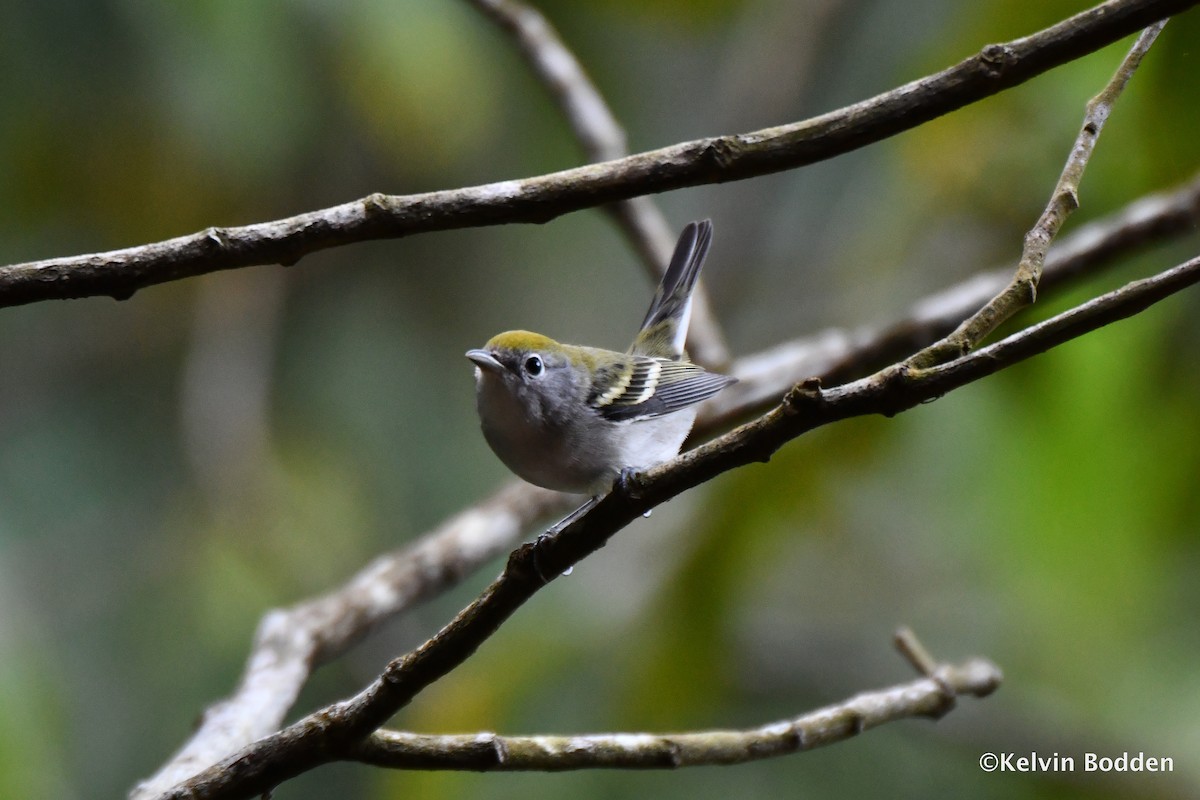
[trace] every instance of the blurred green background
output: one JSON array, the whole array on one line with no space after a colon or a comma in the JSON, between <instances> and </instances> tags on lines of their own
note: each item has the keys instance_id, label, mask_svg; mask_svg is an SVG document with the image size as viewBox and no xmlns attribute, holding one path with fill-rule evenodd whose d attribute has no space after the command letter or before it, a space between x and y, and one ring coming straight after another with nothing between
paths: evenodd
<instances>
[{"instance_id":1,"label":"blurred green background","mask_svg":"<svg viewBox=\"0 0 1200 800\"><path fill-rule=\"evenodd\" d=\"M276 798L722 797L1194 797L1200 794L1200 538L1199 295L1196 291L895 419L853 420L793 442L772 463L731 473L657 511L536 598L468 663L404 710L396 724L421 732L663 730L760 724L911 677L888 641L895 626L909 623L938 657L989 656L1006 671L1003 689L987 701L966 700L942 722L904 721L824 751L749 765L668 773L588 772L554 775L402 774L344 765L324 768L281 787ZM436 234L315 253L293 268L244 269L144 290L126 303L100 298L0 310L0 797L117 797L171 755L204 707L233 688L261 613L334 587L376 553L401 545L509 479L477 431L467 350L503 328L528 327L565 340L624 347L652 289L624 240L601 211L584 211L544 224ZM568 129L503 34L458 0L226 0L168 4L144 0L9 4L0 29L0 263L110 249L321 208L375 192L409 193L538 174L579 163ZM1110 77L1126 42L918 130L826 164L746 182L681 191L659 198L673 225L711 215L717 231L706 275L733 349L742 354L824 328L890 321L925 294L987 267L1016 262L1022 234L1041 210L1090 97ZM541 4L611 102L636 150L792 121L854 102L1087 7L1084 2L905 0L617 0L586 4L558 0ZM1200 13L1172 21L1118 106L1089 169L1074 226L1196 173ZM299 711L346 696L445 621L498 570L498 563L388 627L314 678ZM1170 755L1172 775L982 774L976 763L983 751ZM1040 315L1195 254L1196 237L1151 251L1076 289L1043 298Z\"/></svg>"}]
</instances>

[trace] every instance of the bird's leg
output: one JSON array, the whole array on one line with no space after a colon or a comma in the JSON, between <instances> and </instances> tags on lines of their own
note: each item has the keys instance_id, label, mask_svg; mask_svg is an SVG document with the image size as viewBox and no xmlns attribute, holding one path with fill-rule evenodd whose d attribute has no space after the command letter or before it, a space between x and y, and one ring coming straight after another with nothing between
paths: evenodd
<instances>
[{"instance_id":1,"label":"bird's leg","mask_svg":"<svg viewBox=\"0 0 1200 800\"><path fill-rule=\"evenodd\" d=\"M597 495L589 498L581 505L555 524L547 531L538 537L539 541L544 537L556 536L564 529L573 523L584 515L597 505L601 499L603 495Z\"/></svg>"},{"instance_id":2,"label":"bird's leg","mask_svg":"<svg viewBox=\"0 0 1200 800\"><path fill-rule=\"evenodd\" d=\"M546 531L538 535L534 542L533 565L535 570L544 583L548 583L550 579L546 575L542 569L538 558L538 554L542 548L552 541L566 528L584 515L598 504L602 496L597 495L589 498L581 505L553 525ZM562 574L569 574L569 569Z\"/></svg>"}]
</instances>

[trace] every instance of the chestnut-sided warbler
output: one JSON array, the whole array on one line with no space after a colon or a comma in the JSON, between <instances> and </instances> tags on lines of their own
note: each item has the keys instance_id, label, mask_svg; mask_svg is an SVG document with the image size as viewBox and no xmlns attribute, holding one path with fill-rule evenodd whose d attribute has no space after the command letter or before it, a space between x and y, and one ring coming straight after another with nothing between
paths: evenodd
<instances>
[{"instance_id":1,"label":"chestnut-sided warbler","mask_svg":"<svg viewBox=\"0 0 1200 800\"><path fill-rule=\"evenodd\" d=\"M498 334L479 349L468 350L465 356L475 364L477 407L485 439L501 461L520 477L538 486L569 492L599 494L624 470L642 470L676 456L698 413L696 405L736 380L731 377L714 373L687 361L683 350L690 317L692 293L711 241L712 223L706 220L688 224L682 232L671 260L633 344L626 353L561 343L539 334L518 330Z\"/></svg>"}]
</instances>

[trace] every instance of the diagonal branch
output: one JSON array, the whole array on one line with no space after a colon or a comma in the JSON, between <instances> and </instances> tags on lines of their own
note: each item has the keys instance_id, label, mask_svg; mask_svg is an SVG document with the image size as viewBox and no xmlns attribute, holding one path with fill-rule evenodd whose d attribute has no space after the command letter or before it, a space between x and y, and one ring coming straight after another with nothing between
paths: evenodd
<instances>
[{"instance_id":1,"label":"diagonal branch","mask_svg":"<svg viewBox=\"0 0 1200 800\"><path fill-rule=\"evenodd\" d=\"M815 379L794 387L779 406L763 416L673 460L621 482L588 511L512 552L502 575L437 634L414 651L393 661L371 685L354 697L314 713L221 761L161 796L165 798L252 797L318 765L342 758L425 688L462 663L534 594L643 514L684 491L732 469L765 460L786 443L815 428L853 417L874 414L891 416L931 400L1117 320L1131 316L1200 280L1200 257L1157 275L1132 283L950 362L914 372L898 364L849 384L824 391Z\"/></svg>"},{"instance_id":2,"label":"diagonal branch","mask_svg":"<svg viewBox=\"0 0 1200 800\"><path fill-rule=\"evenodd\" d=\"M1067 218L1079 205L1079 185L1100 133L1116 101L1166 23L1164 18L1141 33L1106 87L1088 102L1082 126L1045 209L1033 228L1026 234L1022 256L1012 280L1005 288L945 339L914 355L905 363L912 368L922 368L958 355L974 347L1014 314L1034 302L1048 250Z\"/></svg>"},{"instance_id":3,"label":"diagonal branch","mask_svg":"<svg viewBox=\"0 0 1200 800\"><path fill-rule=\"evenodd\" d=\"M1057 66L1094 51L1152 23L1196 5L1200 0L1110 0L1034 34L1003 44L987 45L980 53L942 71L877 96L809 120L749 133L708 138L538 177L409 196L374 195L333 207L266 223L207 230L161 242L102 253L45 260L0 267L0 308L45 300L95 296L128 297L143 287L202 274L259 264L293 264L310 252L366 240L400 237L424 232L518 222L544 222L566 213L647 194L704 184L738 180L811 164L871 144L1026 81Z\"/></svg>"},{"instance_id":4,"label":"diagonal branch","mask_svg":"<svg viewBox=\"0 0 1200 800\"><path fill-rule=\"evenodd\" d=\"M133 797L150 796L190 777L223 756L278 729L314 669L344 653L374 627L453 584L510 548L532 525L570 510L574 498L522 483L512 483L484 501L460 513L409 546L376 558L337 590L286 609L269 612L260 622L242 680L233 695L207 709L191 738L157 773L134 789Z\"/></svg>"},{"instance_id":5,"label":"diagonal branch","mask_svg":"<svg viewBox=\"0 0 1200 800\"><path fill-rule=\"evenodd\" d=\"M999 669L984 659L972 659L959 665L937 664L930 660L919 679L885 689L868 692L806 714L750 729L661 734L629 733L558 736L501 736L493 733L435 736L388 730L378 731L350 750L346 758L378 766L400 769L498 771L557 771L601 768L656 769L735 764L797 753L840 742L885 723L920 716L938 719L954 707L957 696L986 697L998 688L1002 679ZM896 640L907 658L904 647L921 646L908 630Z\"/></svg>"},{"instance_id":6,"label":"diagonal branch","mask_svg":"<svg viewBox=\"0 0 1200 800\"><path fill-rule=\"evenodd\" d=\"M618 159L628 154L625 132L599 91L549 21L535 8L518 0L468 0L513 38L523 56L565 117L589 160L595 162ZM654 201L646 196L616 202L606 207L657 282L666 269L674 247L675 233ZM689 332L689 347L693 360L710 367L723 367L728 363L729 355L702 281L693 292L692 323Z\"/></svg>"},{"instance_id":7,"label":"diagonal branch","mask_svg":"<svg viewBox=\"0 0 1200 800\"><path fill-rule=\"evenodd\" d=\"M279 727L314 668L336 658L373 628L471 573L516 544L533 523L570 509L574 499L517 482L461 513L407 547L379 557L345 584L329 594L265 616L256 635L241 683L235 693L209 709L184 747L134 794L140 797L159 793ZM728 427L735 418L771 405L802 376L819 375L826 384L835 384L891 362L945 334L1004 284L1008 273L1000 270L984 273L918 303L907 317L881 330L830 331L736 360L733 371L740 381L706 405L697 426L700 435ZM1047 261L1042 286L1060 285L1139 247L1195 229L1200 223L1200 177L1177 189L1143 197L1105 219L1093 222L1056 243Z\"/></svg>"}]
</instances>

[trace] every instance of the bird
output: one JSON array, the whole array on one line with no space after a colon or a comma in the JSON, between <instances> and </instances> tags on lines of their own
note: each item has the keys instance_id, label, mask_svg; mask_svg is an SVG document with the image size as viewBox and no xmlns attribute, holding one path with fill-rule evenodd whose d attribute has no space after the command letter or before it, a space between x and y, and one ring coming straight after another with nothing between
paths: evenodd
<instances>
[{"instance_id":1,"label":"bird","mask_svg":"<svg viewBox=\"0 0 1200 800\"><path fill-rule=\"evenodd\" d=\"M686 224L631 347L625 352L568 344L525 330L511 330L492 337L482 348L468 350L465 355L475 366L476 405L484 438L495 454L516 475L528 482L551 490L599 496L621 475L645 470L677 455L696 418L698 404L735 382L735 378L708 370L687 360L684 346L690 321L692 296L712 239L712 222L707 219Z\"/></svg>"}]
</instances>

